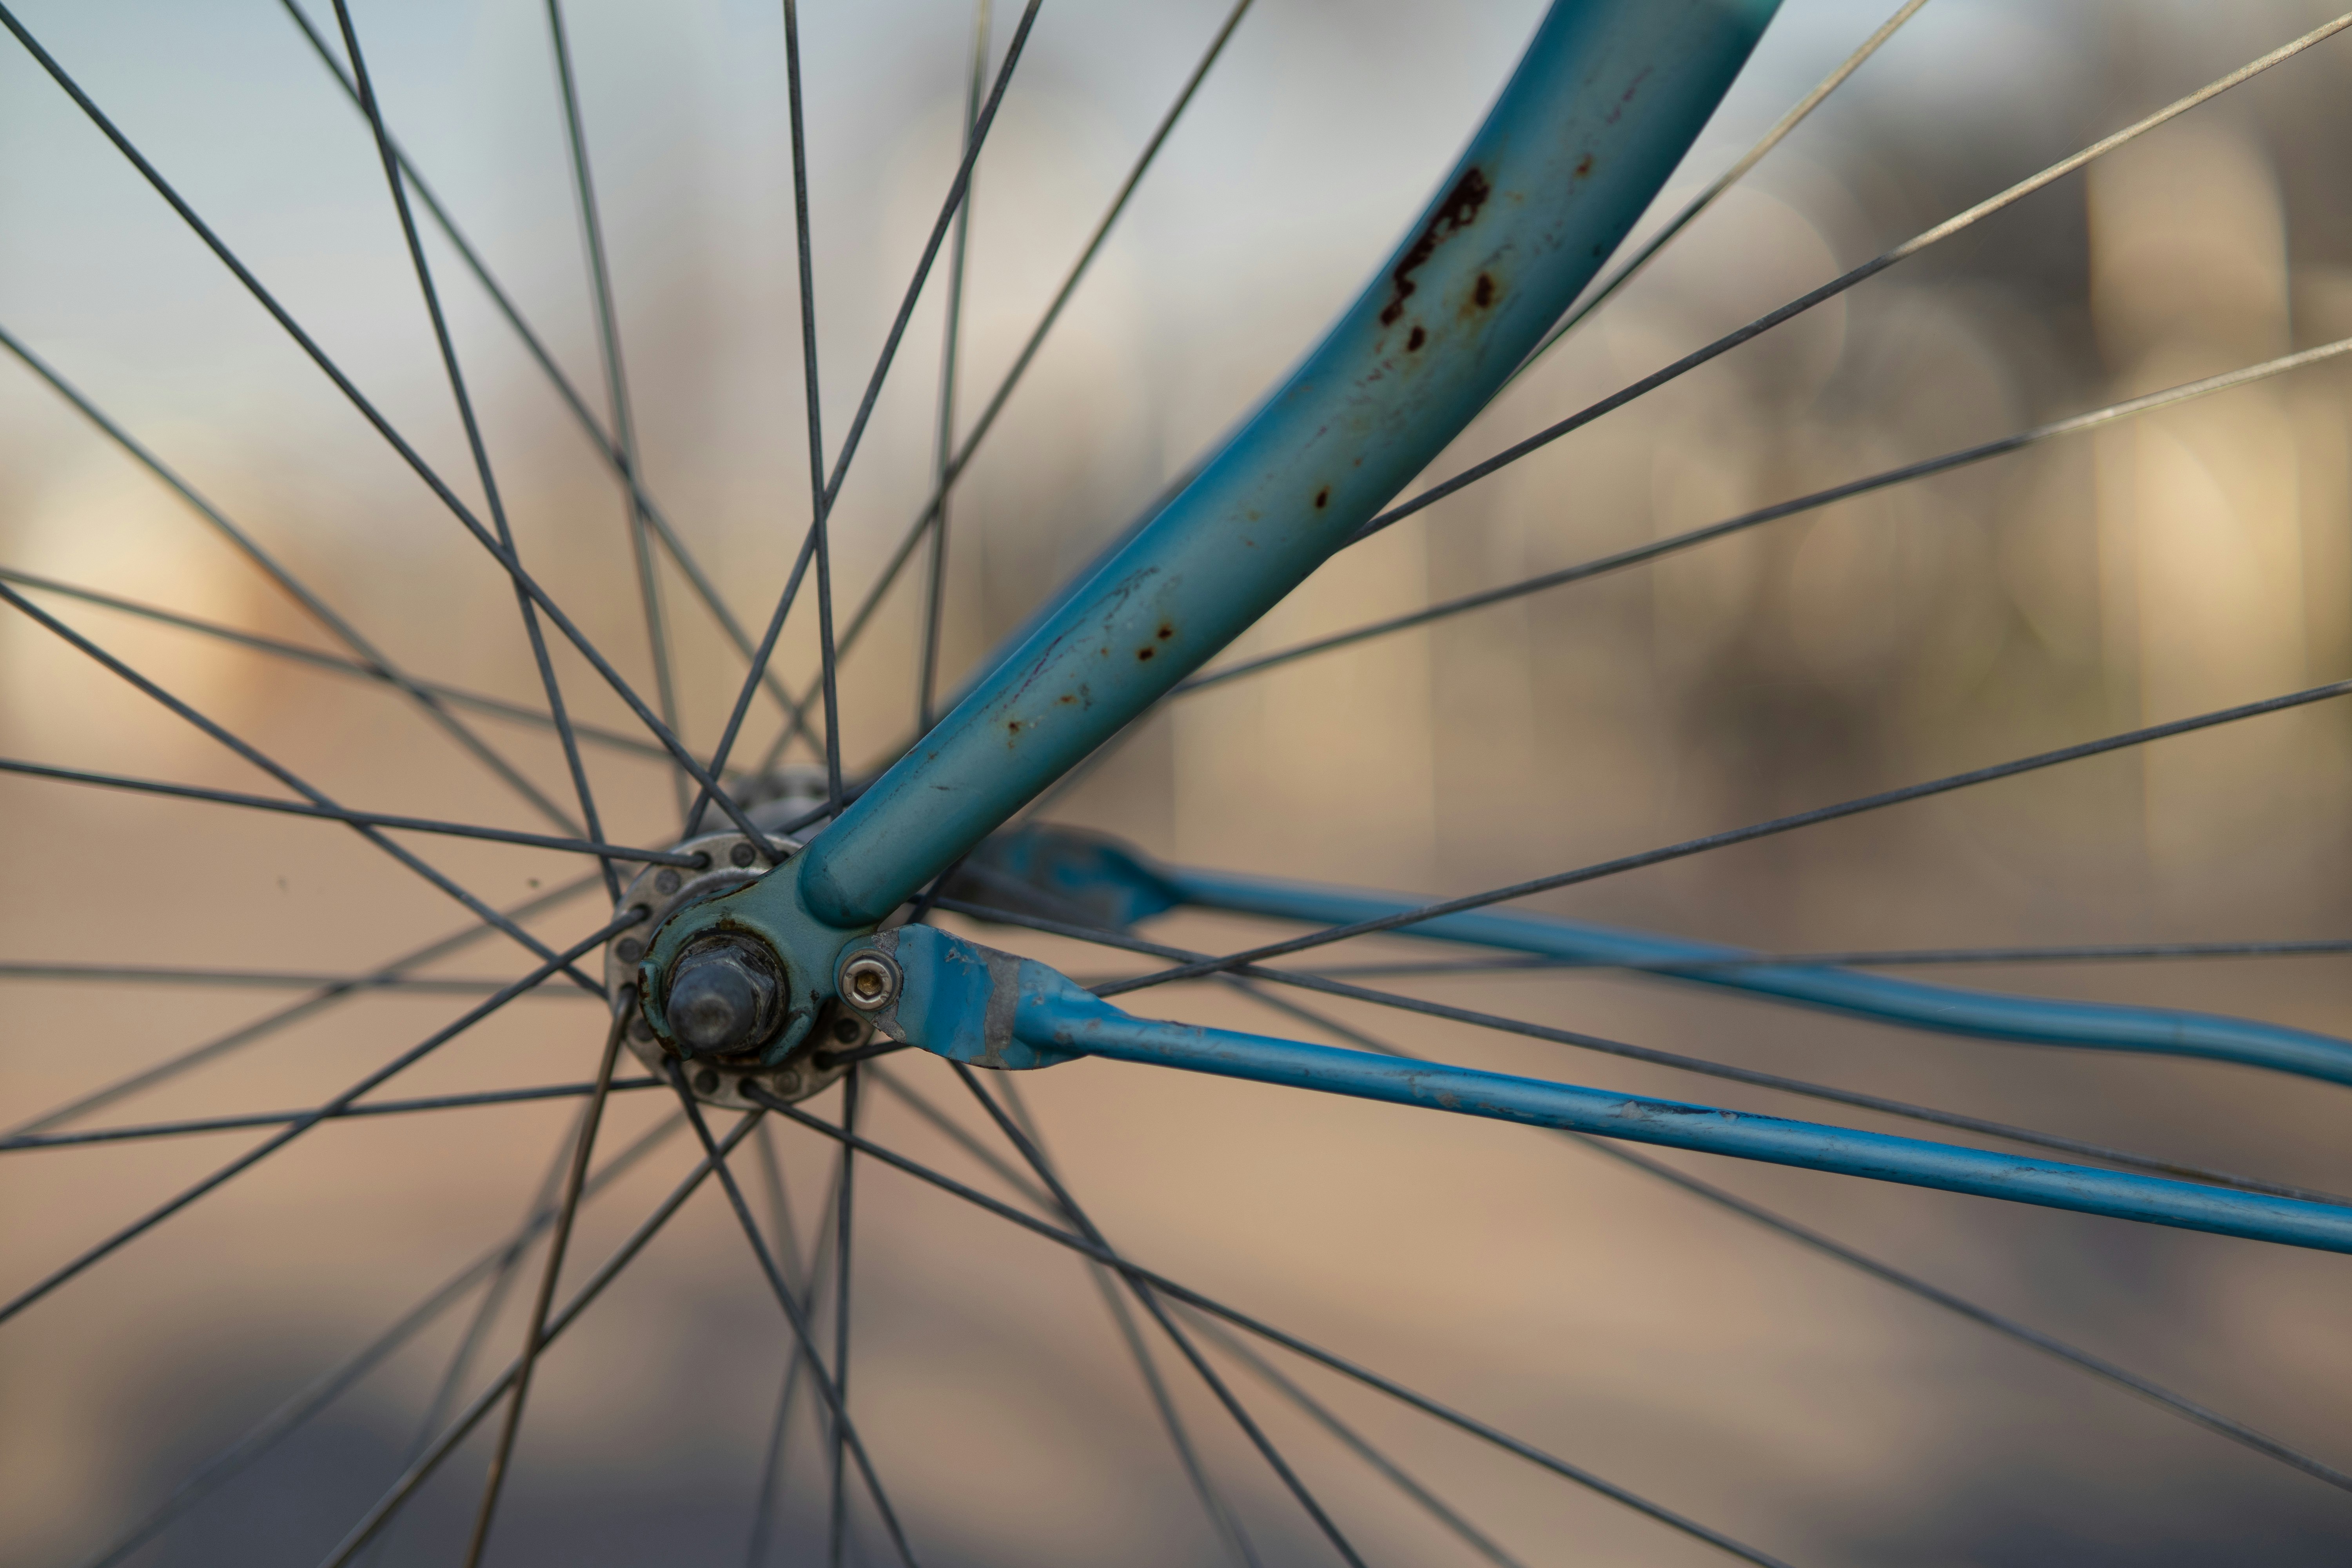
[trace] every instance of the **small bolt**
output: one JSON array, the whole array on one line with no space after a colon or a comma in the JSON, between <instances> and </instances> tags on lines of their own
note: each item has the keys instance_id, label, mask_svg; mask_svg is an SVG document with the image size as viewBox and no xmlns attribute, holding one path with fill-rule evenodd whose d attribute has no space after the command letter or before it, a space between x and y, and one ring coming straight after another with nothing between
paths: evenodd
<instances>
[{"instance_id":1,"label":"small bolt","mask_svg":"<svg viewBox=\"0 0 2352 1568\"><path fill-rule=\"evenodd\" d=\"M901 982L897 965L882 954L869 950L851 957L840 970L840 986L845 1000L861 1011L871 1012L883 1008L895 998Z\"/></svg>"},{"instance_id":2,"label":"small bolt","mask_svg":"<svg viewBox=\"0 0 2352 1568\"><path fill-rule=\"evenodd\" d=\"M635 937L622 939L615 946L615 955L623 964L634 964L642 958L645 949L643 942Z\"/></svg>"},{"instance_id":3,"label":"small bolt","mask_svg":"<svg viewBox=\"0 0 2352 1568\"><path fill-rule=\"evenodd\" d=\"M749 868L754 863L757 852L749 842L736 844L730 852L730 862L737 868Z\"/></svg>"},{"instance_id":4,"label":"small bolt","mask_svg":"<svg viewBox=\"0 0 2352 1568\"><path fill-rule=\"evenodd\" d=\"M715 1071L706 1068L696 1074L693 1080L693 1086L698 1092L706 1095L717 1092L719 1081L719 1076Z\"/></svg>"},{"instance_id":5,"label":"small bolt","mask_svg":"<svg viewBox=\"0 0 2352 1568\"><path fill-rule=\"evenodd\" d=\"M659 893L666 896L675 894L681 885L681 879L677 869L666 868L658 872L655 879L655 887Z\"/></svg>"}]
</instances>

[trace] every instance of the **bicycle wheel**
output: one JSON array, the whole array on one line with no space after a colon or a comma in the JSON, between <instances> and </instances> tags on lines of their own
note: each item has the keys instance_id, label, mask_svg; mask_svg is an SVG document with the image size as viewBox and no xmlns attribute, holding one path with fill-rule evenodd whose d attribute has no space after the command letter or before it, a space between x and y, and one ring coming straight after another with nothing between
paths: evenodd
<instances>
[{"instance_id":1,"label":"bicycle wheel","mask_svg":"<svg viewBox=\"0 0 2352 1568\"><path fill-rule=\"evenodd\" d=\"M25 1561L1470 1562L2336 1561L2352 1516L2333 1425L2346 1043L2341 886L2351 248L2331 231L2342 22L2263 6L2210 21L2109 7L2063 22L1969 6L1772 7L1574 4L1377 18L1262 7L995 7L745 8L252 6L236 15L11 5L2 95L19 157L0 311L12 476L0 571L10 959L7 1536ZM1021 814L983 840L905 794L1066 618L1251 445L1354 321L1397 376L1487 359L1357 452L1404 476L1299 492L1370 521L1295 591L1211 595L1239 637L1166 620L1118 660L1160 684L1126 727L958 776ZM1579 285L1537 311L1540 222L1469 263L1514 98L1589 112L1603 154L1555 183L1623 181ZM878 989L810 990L753 923L677 934L824 862L850 902L884 818L940 851L842 948ZM1031 960L959 1015L938 975Z\"/></svg>"}]
</instances>

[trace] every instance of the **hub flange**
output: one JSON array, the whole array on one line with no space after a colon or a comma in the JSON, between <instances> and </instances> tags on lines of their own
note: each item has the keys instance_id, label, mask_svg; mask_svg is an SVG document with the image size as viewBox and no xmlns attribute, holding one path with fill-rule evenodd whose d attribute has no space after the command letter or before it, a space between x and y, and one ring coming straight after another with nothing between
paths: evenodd
<instances>
[{"instance_id":1,"label":"hub flange","mask_svg":"<svg viewBox=\"0 0 2352 1568\"><path fill-rule=\"evenodd\" d=\"M625 1038L634 1055L662 1078L681 1062L690 1087L702 1101L733 1110L756 1104L744 1091L752 1084L786 1101L805 1099L833 1083L846 1068L827 1058L869 1043L874 1030L863 1014L829 1000L816 1005L814 1024L780 1050L795 1009L812 1005L807 995L796 995L762 943L720 931L698 936L671 970L663 1011L677 1049L672 1050L656 1036L637 994L643 960L659 929L677 913L760 880L770 870L758 847L732 830L692 837L676 847L704 858L703 869L649 866L625 887L615 913L642 906L650 917L605 946L604 981L614 1009L628 1008L631 1017Z\"/></svg>"}]
</instances>

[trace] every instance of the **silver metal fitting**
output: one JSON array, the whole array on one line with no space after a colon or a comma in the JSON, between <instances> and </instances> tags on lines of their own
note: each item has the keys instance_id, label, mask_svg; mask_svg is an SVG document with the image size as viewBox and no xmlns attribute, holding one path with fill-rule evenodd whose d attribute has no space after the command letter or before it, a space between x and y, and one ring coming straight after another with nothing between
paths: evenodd
<instances>
[{"instance_id":1,"label":"silver metal fitting","mask_svg":"<svg viewBox=\"0 0 2352 1568\"><path fill-rule=\"evenodd\" d=\"M847 956L838 972L839 994L847 1005L868 1014L886 1008L898 996L901 984L901 973L893 960L877 951L865 948Z\"/></svg>"}]
</instances>

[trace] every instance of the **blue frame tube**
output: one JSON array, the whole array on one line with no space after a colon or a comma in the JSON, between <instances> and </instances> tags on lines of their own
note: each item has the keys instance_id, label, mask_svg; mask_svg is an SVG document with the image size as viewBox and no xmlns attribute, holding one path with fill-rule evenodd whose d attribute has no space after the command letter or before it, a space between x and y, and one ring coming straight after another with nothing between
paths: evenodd
<instances>
[{"instance_id":1,"label":"blue frame tube","mask_svg":"<svg viewBox=\"0 0 2352 1568\"><path fill-rule=\"evenodd\" d=\"M1701 1152L2317 1249L2352 1253L2352 1210L1938 1143L1463 1068L1423 1064L1333 1047L1136 1019L1057 1016L1031 1025L1056 1049Z\"/></svg>"},{"instance_id":2,"label":"blue frame tube","mask_svg":"<svg viewBox=\"0 0 2352 1568\"><path fill-rule=\"evenodd\" d=\"M1222 1030L1139 1019L1090 994L1045 964L980 947L928 926L908 926L873 939L905 973L902 994L877 1021L883 1032L951 1058L998 1068L1036 1068L1092 1056L1740 1158L2303 1247L2352 1254L2352 1209L1882 1134Z\"/></svg>"},{"instance_id":3,"label":"blue frame tube","mask_svg":"<svg viewBox=\"0 0 2352 1568\"><path fill-rule=\"evenodd\" d=\"M1920 1029L2025 1044L2175 1055L2225 1061L2352 1086L2352 1042L2272 1024L2183 1010L2024 997L1876 975L1829 965L1777 965L1649 972L1649 976ZM1420 896L1255 877L1156 862L1117 840L1081 830L1034 825L994 837L968 864L982 873L982 897L1000 900L1031 888L1045 898L1035 911L1058 919L1073 915L1121 930L1171 909L1187 906L1327 925L1347 925L1424 906ZM1520 911L1488 909L1442 915L1387 933L1606 965L1704 964L1756 956L1748 950Z\"/></svg>"},{"instance_id":4,"label":"blue frame tube","mask_svg":"<svg viewBox=\"0 0 2352 1568\"><path fill-rule=\"evenodd\" d=\"M797 859L797 909L820 925L845 931L871 927L1280 600L1435 457L1480 410L1621 242L1687 151L1754 47L1779 0L1556 0L1489 115L1406 238L1299 368L1182 490Z\"/></svg>"},{"instance_id":5,"label":"blue frame tube","mask_svg":"<svg viewBox=\"0 0 2352 1568\"><path fill-rule=\"evenodd\" d=\"M2237 1063L2352 1086L2352 1044L2324 1035L2250 1020L2184 1010L2048 999L1982 992L1814 964L1663 973L1661 978L1916 1028L2017 1043L2182 1056ZM1608 965L1710 963L1755 956L1742 949L1521 912L1475 910L1433 918L1392 933ZM1428 900L1402 895L1274 880L1186 868L1153 866L1150 870L1181 903L1333 926L1419 908Z\"/></svg>"}]
</instances>

